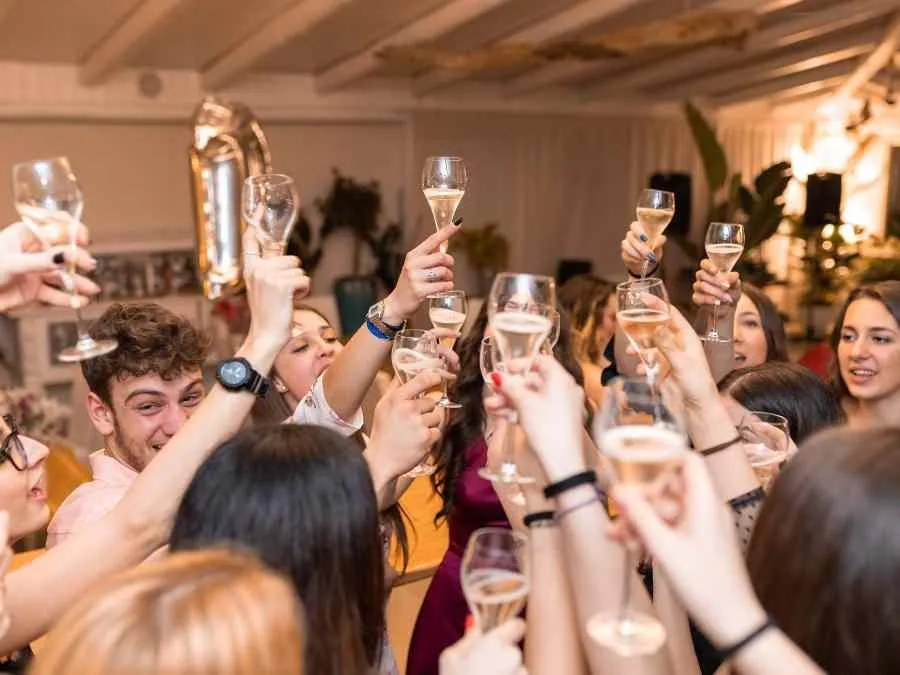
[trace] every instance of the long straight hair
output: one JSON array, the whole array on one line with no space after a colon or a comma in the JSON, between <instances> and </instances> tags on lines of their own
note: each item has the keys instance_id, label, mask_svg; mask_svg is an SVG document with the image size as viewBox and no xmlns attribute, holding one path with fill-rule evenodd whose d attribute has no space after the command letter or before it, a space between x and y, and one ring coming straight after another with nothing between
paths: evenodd
<instances>
[{"instance_id":1,"label":"long straight hair","mask_svg":"<svg viewBox=\"0 0 900 675\"><path fill-rule=\"evenodd\" d=\"M310 635L306 656L307 671L319 675L339 675L368 672L380 662L385 621L385 589L383 556L376 499L368 467L354 442L320 426L276 425L246 429L216 449L197 471L177 512L170 543L173 551L231 544L249 548L266 563L289 577L305 607Z\"/></svg>"},{"instance_id":2,"label":"long straight hair","mask_svg":"<svg viewBox=\"0 0 900 675\"><path fill-rule=\"evenodd\" d=\"M749 546L747 564L753 585L761 603L789 637L827 673L882 675L900 674L900 650L895 643L900 632L900 617L896 593L900 581L900 428L854 429L844 428L818 434L805 444L775 482L762 508Z\"/></svg>"},{"instance_id":3,"label":"long straight hair","mask_svg":"<svg viewBox=\"0 0 900 675\"><path fill-rule=\"evenodd\" d=\"M202 672L223 675L303 675L303 623L299 601L285 578L269 570L248 554L223 549L174 554L159 561L144 564L99 586L70 609L50 633L30 675L194 675Z\"/></svg>"},{"instance_id":4,"label":"long straight hair","mask_svg":"<svg viewBox=\"0 0 900 675\"><path fill-rule=\"evenodd\" d=\"M765 336L767 349L766 356L766 362L785 362L789 360L786 332L784 322L776 306L769 297L759 289L749 284L744 284L741 291L753 303L760 315L761 326Z\"/></svg>"}]
</instances>

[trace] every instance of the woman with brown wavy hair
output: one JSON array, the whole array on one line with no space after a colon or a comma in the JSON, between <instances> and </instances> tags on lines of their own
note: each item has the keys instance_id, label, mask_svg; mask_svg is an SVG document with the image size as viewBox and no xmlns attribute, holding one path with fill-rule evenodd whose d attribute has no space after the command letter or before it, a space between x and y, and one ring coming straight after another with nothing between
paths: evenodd
<instances>
[{"instance_id":1,"label":"woman with brown wavy hair","mask_svg":"<svg viewBox=\"0 0 900 675\"><path fill-rule=\"evenodd\" d=\"M97 588L69 611L49 635L31 675L191 675L204 674L215 675L303 675L304 630L300 603L289 582L245 553L209 550L175 554L158 562L146 564L116 578Z\"/></svg>"}]
</instances>

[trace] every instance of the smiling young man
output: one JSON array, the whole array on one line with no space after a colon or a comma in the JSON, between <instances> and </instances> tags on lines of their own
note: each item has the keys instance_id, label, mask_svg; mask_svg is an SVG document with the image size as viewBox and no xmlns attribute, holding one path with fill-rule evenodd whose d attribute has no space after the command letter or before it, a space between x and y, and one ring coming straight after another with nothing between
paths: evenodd
<instances>
[{"instance_id":1,"label":"smiling young man","mask_svg":"<svg viewBox=\"0 0 900 675\"><path fill-rule=\"evenodd\" d=\"M154 303L114 304L90 327L90 334L96 339L112 338L118 341L119 347L109 354L82 362L82 371L88 385L87 412L95 428L104 438L104 447L89 456L93 480L80 486L64 501L48 528L47 546L52 547L68 536L101 518L116 505L138 475L191 415L205 396L202 368L209 348L209 340L187 320Z\"/></svg>"}]
</instances>

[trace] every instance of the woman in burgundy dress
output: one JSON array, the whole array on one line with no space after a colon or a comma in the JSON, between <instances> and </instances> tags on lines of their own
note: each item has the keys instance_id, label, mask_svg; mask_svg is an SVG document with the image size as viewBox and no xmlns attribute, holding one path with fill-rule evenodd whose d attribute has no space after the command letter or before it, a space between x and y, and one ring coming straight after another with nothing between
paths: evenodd
<instances>
[{"instance_id":1,"label":"woman in burgundy dress","mask_svg":"<svg viewBox=\"0 0 900 675\"><path fill-rule=\"evenodd\" d=\"M480 345L488 324L485 304L469 332L459 343L460 371L452 392L463 407L454 412L438 451L436 472L431 479L442 504L435 520L447 519L449 527L449 546L432 580L419 613L411 641L407 663L407 675L438 675L438 660L442 651L459 640L464 635L466 617L469 611L462 589L460 577L461 559L469 538L474 530L488 526L511 527L491 483L478 475L478 470L486 465L487 457L487 441L492 433L492 422L486 415L482 404L485 386L480 369ZM579 382L583 383L582 372L573 354L572 336L567 318L561 311L561 329L554 355Z\"/></svg>"}]
</instances>

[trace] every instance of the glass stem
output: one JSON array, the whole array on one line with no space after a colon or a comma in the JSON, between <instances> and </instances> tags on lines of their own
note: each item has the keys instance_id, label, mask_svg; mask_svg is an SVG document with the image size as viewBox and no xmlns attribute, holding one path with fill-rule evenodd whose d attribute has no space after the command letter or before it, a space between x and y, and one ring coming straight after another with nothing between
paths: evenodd
<instances>
[{"instance_id":1,"label":"glass stem","mask_svg":"<svg viewBox=\"0 0 900 675\"><path fill-rule=\"evenodd\" d=\"M633 565L633 556L627 545L624 548L625 553L624 558L624 572L622 582L623 582L619 609L619 632L624 634L625 630L624 626L629 618L629 614L632 580L631 576Z\"/></svg>"},{"instance_id":2,"label":"glass stem","mask_svg":"<svg viewBox=\"0 0 900 675\"><path fill-rule=\"evenodd\" d=\"M713 305L713 309L712 324L709 331L709 335L712 336L718 337L718 332L717 328L718 324L718 311L719 305L717 303Z\"/></svg>"},{"instance_id":3,"label":"glass stem","mask_svg":"<svg viewBox=\"0 0 900 675\"><path fill-rule=\"evenodd\" d=\"M515 460L515 446L518 429L517 428L518 421L516 412L509 412L508 421L501 463L500 473L504 476L514 476L517 471Z\"/></svg>"}]
</instances>

